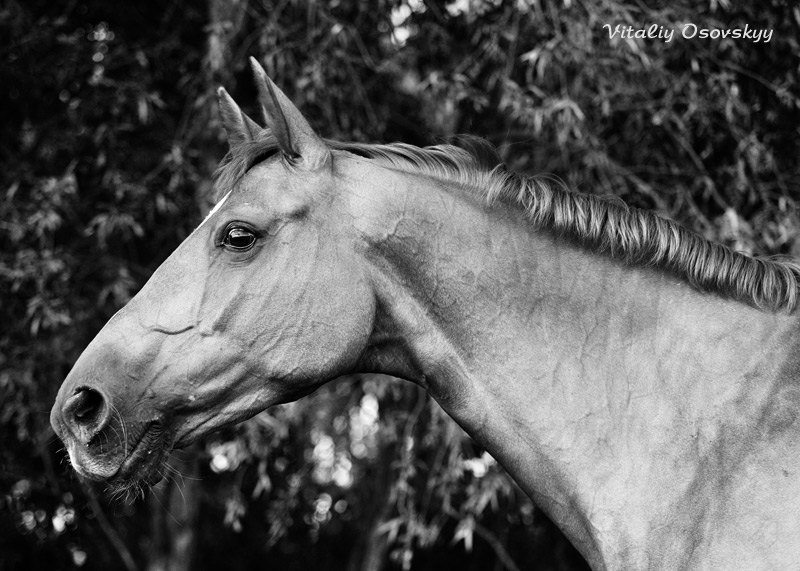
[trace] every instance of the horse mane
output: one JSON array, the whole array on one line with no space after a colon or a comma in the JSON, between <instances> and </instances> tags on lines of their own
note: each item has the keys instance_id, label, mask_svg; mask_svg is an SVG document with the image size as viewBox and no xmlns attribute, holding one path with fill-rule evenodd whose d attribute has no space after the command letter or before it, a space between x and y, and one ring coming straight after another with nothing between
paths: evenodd
<instances>
[{"instance_id":1,"label":"horse mane","mask_svg":"<svg viewBox=\"0 0 800 571\"><path fill-rule=\"evenodd\" d=\"M797 307L800 288L800 265L791 261L750 256L709 240L678 224L648 211L628 206L619 198L577 193L542 176L527 176L508 170L493 146L484 139L462 135L454 143L420 148L405 143L382 144L349 143L326 141L332 149L346 151L375 161L383 166L451 182L483 193L489 203L499 201L522 208L534 226L574 240L586 248L633 265L660 268L682 278L699 291L719 294L764 310L793 312ZM218 199L232 188L251 167L278 151L276 140L268 134L257 140L236 147L225 159L215 175Z\"/></svg>"}]
</instances>

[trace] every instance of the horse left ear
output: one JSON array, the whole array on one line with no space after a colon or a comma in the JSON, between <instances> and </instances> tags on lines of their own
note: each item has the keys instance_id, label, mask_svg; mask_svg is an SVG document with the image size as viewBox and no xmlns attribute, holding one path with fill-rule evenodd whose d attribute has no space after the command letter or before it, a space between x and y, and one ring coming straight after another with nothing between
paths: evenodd
<instances>
[{"instance_id":1,"label":"horse left ear","mask_svg":"<svg viewBox=\"0 0 800 571\"><path fill-rule=\"evenodd\" d=\"M330 150L325 142L316 134L302 114L289 99L274 83L268 76L256 59L251 57L250 62L254 73L259 94L259 99L267 125L274 135L283 154L293 163L309 170L315 170L326 164L330 156Z\"/></svg>"},{"instance_id":2,"label":"horse left ear","mask_svg":"<svg viewBox=\"0 0 800 571\"><path fill-rule=\"evenodd\" d=\"M220 87L217 91L220 114L222 122L227 134L229 146L232 149L240 145L251 141L256 140L262 128L243 112L227 92L224 88Z\"/></svg>"}]
</instances>

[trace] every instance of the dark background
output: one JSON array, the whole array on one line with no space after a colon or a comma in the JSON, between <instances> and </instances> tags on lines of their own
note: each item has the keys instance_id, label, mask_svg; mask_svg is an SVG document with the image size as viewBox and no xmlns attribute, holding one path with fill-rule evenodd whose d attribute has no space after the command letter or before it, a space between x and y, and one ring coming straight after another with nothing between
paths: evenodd
<instances>
[{"instance_id":1,"label":"dark background","mask_svg":"<svg viewBox=\"0 0 800 571\"><path fill-rule=\"evenodd\" d=\"M324 136L346 140L432 144L462 131L487 137L515 170L554 174L583 192L619 195L633 205L656 210L737 249L764 254L799 254L800 148L800 9L789 1L591 1L289 0L224 0L139 2L10 0L0 6L0 536L0 569L143 569L420 570L582 569L581 559L490 459L415 386L374 377L343 380L296 404L279 407L175 455L173 477L135 504L112 503L74 478L47 420L57 388L83 347L200 219L209 204L211 174L226 150L213 90L223 84L252 116L259 116L246 58L254 54ZM678 26L688 21L703 27L773 28L770 44L736 40L610 40L603 24Z\"/></svg>"}]
</instances>

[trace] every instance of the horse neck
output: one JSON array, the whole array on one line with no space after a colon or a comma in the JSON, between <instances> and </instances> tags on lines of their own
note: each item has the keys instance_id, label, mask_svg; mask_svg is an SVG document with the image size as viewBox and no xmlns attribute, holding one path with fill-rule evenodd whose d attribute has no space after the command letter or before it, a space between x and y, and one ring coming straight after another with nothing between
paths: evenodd
<instances>
[{"instance_id":1,"label":"horse neck","mask_svg":"<svg viewBox=\"0 0 800 571\"><path fill-rule=\"evenodd\" d=\"M786 357L797 320L758 311L743 304L700 293L661 271L628 267L532 228L522 211L507 205L486 206L478 195L423 177L384 173L371 187L370 198L383 206L359 221L378 299L378 314L372 340L360 368L405 378L423 385L449 414L511 473L524 490L551 516L595 568L639 563L659 550L657 529L675 521L675 511L703 470L715 470L697 460L731 434L729 427L736 426L738 438L762 418Z\"/></svg>"}]
</instances>

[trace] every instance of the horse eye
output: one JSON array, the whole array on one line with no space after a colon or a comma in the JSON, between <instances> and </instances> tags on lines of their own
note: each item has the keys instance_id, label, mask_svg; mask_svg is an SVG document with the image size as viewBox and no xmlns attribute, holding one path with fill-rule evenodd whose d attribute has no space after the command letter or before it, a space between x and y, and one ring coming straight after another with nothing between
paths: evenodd
<instances>
[{"instance_id":1,"label":"horse eye","mask_svg":"<svg viewBox=\"0 0 800 571\"><path fill-rule=\"evenodd\" d=\"M240 226L235 226L228 229L222 245L229 249L240 252L249 250L255 244L257 237L251 230Z\"/></svg>"}]
</instances>

